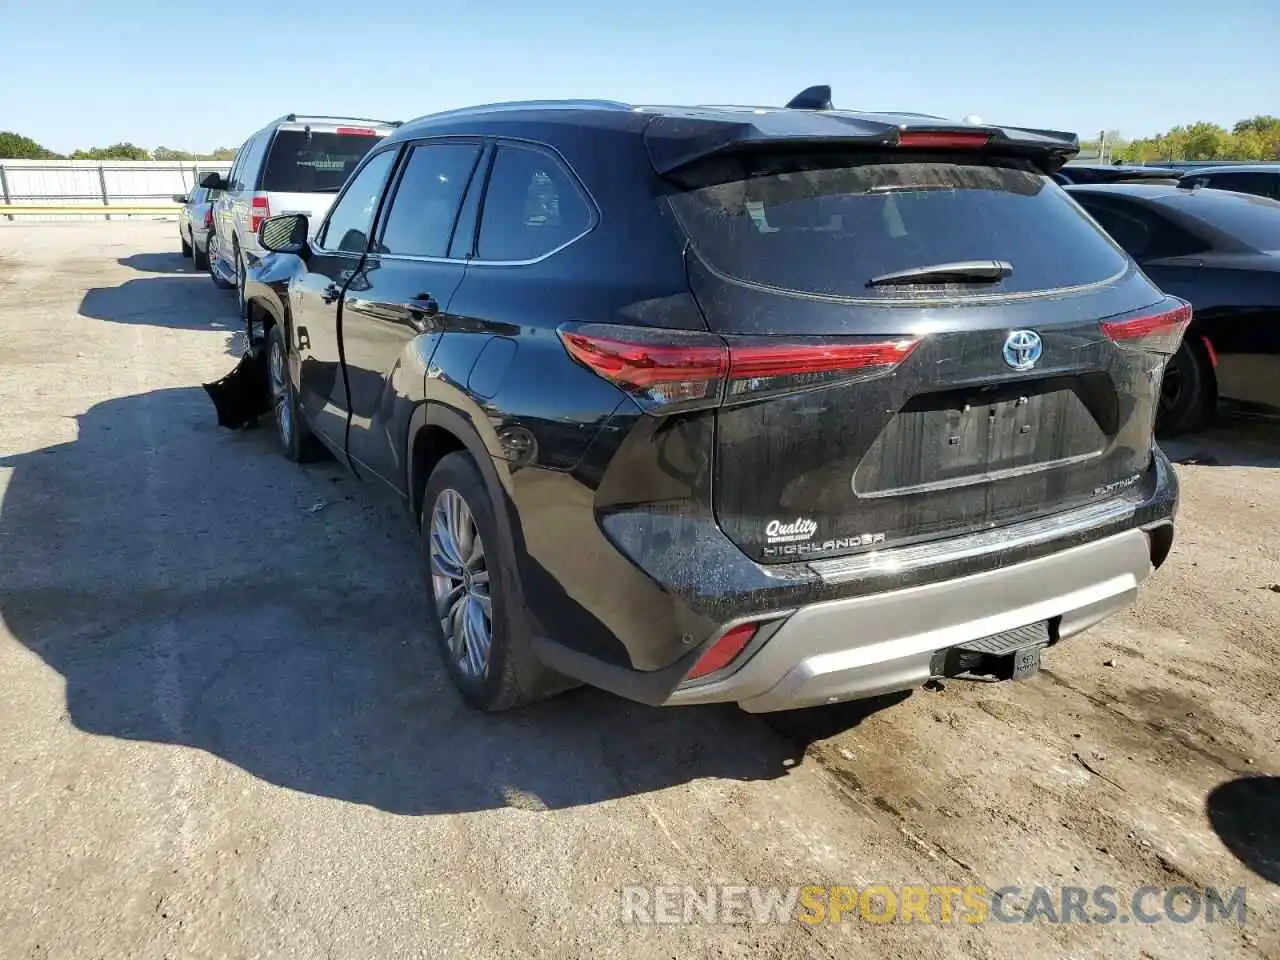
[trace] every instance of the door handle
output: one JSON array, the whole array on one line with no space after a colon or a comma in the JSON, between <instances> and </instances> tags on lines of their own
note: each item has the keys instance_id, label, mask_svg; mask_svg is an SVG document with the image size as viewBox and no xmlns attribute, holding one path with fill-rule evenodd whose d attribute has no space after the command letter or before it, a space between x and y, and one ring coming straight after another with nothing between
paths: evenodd
<instances>
[{"instance_id":1,"label":"door handle","mask_svg":"<svg viewBox=\"0 0 1280 960\"><path fill-rule=\"evenodd\" d=\"M411 312L418 312L428 316L433 316L439 313L439 303L429 294L421 294L409 300L406 306Z\"/></svg>"},{"instance_id":2,"label":"door handle","mask_svg":"<svg viewBox=\"0 0 1280 960\"><path fill-rule=\"evenodd\" d=\"M438 302L428 294L422 294L410 299L405 305L411 326L420 333L426 332L431 326L431 319L437 316L440 311Z\"/></svg>"}]
</instances>

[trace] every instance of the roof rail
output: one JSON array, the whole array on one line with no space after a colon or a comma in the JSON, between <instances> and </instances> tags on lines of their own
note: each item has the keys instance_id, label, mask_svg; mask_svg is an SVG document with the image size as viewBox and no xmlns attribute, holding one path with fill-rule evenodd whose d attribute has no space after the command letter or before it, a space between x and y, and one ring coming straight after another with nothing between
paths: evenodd
<instances>
[{"instance_id":1,"label":"roof rail","mask_svg":"<svg viewBox=\"0 0 1280 960\"><path fill-rule=\"evenodd\" d=\"M496 112L542 109L557 109L610 110L631 112L633 108L628 104L616 101L595 99L575 99L555 100L540 100L508 101L470 106L433 113L416 118L424 121Z\"/></svg>"},{"instance_id":2,"label":"roof rail","mask_svg":"<svg viewBox=\"0 0 1280 960\"><path fill-rule=\"evenodd\" d=\"M289 113L274 122L295 122L311 120L330 121L355 121L396 126L403 121L388 121L379 119L360 117Z\"/></svg>"}]
</instances>

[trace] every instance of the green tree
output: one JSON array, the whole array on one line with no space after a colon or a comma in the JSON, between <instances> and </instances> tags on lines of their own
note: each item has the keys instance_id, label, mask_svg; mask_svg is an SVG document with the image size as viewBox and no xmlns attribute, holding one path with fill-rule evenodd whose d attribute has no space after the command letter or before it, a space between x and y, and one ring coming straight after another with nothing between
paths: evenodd
<instances>
[{"instance_id":1,"label":"green tree","mask_svg":"<svg viewBox=\"0 0 1280 960\"><path fill-rule=\"evenodd\" d=\"M121 142L105 148L91 148L87 150L77 150L71 155L72 159L112 160L146 160L151 159L149 152L143 148L128 142Z\"/></svg>"},{"instance_id":2,"label":"green tree","mask_svg":"<svg viewBox=\"0 0 1280 960\"><path fill-rule=\"evenodd\" d=\"M220 147L202 159L227 160L234 160L238 149L232 147Z\"/></svg>"},{"instance_id":3,"label":"green tree","mask_svg":"<svg viewBox=\"0 0 1280 960\"><path fill-rule=\"evenodd\" d=\"M179 150L176 150L164 147L157 147L152 151L151 158L158 161L184 161L196 159L198 155Z\"/></svg>"},{"instance_id":4,"label":"green tree","mask_svg":"<svg viewBox=\"0 0 1280 960\"><path fill-rule=\"evenodd\" d=\"M50 151L32 139L14 132L0 131L0 159L58 159L59 155Z\"/></svg>"}]
</instances>

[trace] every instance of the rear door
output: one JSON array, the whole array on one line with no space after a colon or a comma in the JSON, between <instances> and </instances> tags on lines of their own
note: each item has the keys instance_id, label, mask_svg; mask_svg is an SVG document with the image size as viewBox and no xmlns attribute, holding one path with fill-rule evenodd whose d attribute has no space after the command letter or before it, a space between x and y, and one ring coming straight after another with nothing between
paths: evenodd
<instances>
[{"instance_id":1,"label":"rear door","mask_svg":"<svg viewBox=\"0 0 1280 960\"><path fill-rule=\"evenodd\" d=\"M766 562L845 554L964 533L1079 506L1133 487L1147 470L1162 359L1141 348L1131 326L1113 328L1126 344L1109 339L1101 322L1166 313L1153 327L1182 330L1161 294L1056 184L1024 163L961 154L761 155L671 197L671 208L689 240L690 284L712 331L723 335L732 352L726 398L716 417L714 505L720 525L747 553ZM910 270L957 263L960 274L913 281ZM995 264L1000 268L966 279L961 268Z\"/></svg>"},{"instance_id":2,"label":"rear door","mask_svg":"<svg viewBox=\"0 0 1280 960\"><path fill-rule=\"evenodd\" d=\"M317 232L304 274L291 286L292 350L299 358L300 399L310 424L336 447L345 450L348 395L342 370L338 323L343 291L355 275L366 252L384 190L396 160L397 149L388 149L371 157L351 181Z\"/></svg>"},{"instance_id":3,"label":"rear door","mask_svg":"<svg viewBox=\"0 0 1280 960\"><path fill-rule=\"evenodd\" d=\"M420 142L411 147L387 199L377 241L346 288L341 317L341 334L349 396L348 454L361 468L370 470L404 495L406 435L410 410L408 394L422 388L404 382L404 375L424 370L442 333L455 320L448 310L466 269L465 259L448 257L465 196L482 155L482 143L476 139Z\"/></svg>"}]
</instances>

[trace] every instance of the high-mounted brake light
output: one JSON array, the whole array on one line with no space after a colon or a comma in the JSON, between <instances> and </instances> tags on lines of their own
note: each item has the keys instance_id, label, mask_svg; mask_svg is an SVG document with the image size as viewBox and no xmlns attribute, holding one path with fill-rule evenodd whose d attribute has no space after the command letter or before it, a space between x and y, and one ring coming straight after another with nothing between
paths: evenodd
<instances>
[{"instance_id":1,"label":"high-mounted brake light","mask_svg":"<svg viewBox=\"0 0 1280 960\"><path fill-rule=\"evenodd\" d=\"M707 406L758 399L772 393L786 393L889 373L909 356L919 340L853 337L783 340L755 337L722 337L711 334L647 328L586 324L565 326L558 332L566 349L575 360L633 395L645 409L663 408L669 412L671 405Z\"/></svg>"},{"instance_id":2,"label":"high-mounted brake light","mask_svg":"<svg viewBox=\"0 0 1280 960\"><path fill-rule=\"evenodd\" d=\"M1104 321L1101 325L1102 332L1112 341L1122 344L1129 344L1158 353L1171 355L1177 351L1193 315L1192 308L1186 301L1175 300L1176 306L1162 312L1113 321Z\"/></svg>"},{"instance_id":3,"label":"high-mounted brake light","mask_svg":"<svg viewBox=\"0 0 1280 960\"><path fill-rule=\"evenodd\" d=\"M377 131L371 128L353 127L337 127L336 133L340 135L377 136Z\"/></svg>"},{"instance_id":4,"label":"high-mounted brake light","mask_svg":"<svg viewBox=\"0 0 1280 960\"><path fill-rule=\"evenodd\" d=\"M978 132L907 131L903 131L898 137L897 146L907 148L956 149L973 149L985 146L991 138L991 134Z\"/></svg>"},{"instance_id":5,"label":"high-mounted brake light","mask_svg":"<svg viewBox=\"0 0 1280 960\"><path fill-rule=\"evenodd\" d=\"M268 197L264 195L256 195L251 198L250 209L250 232L256 235L263 220L271 216L270 206Z\"/></svg>"}]
</instances>

